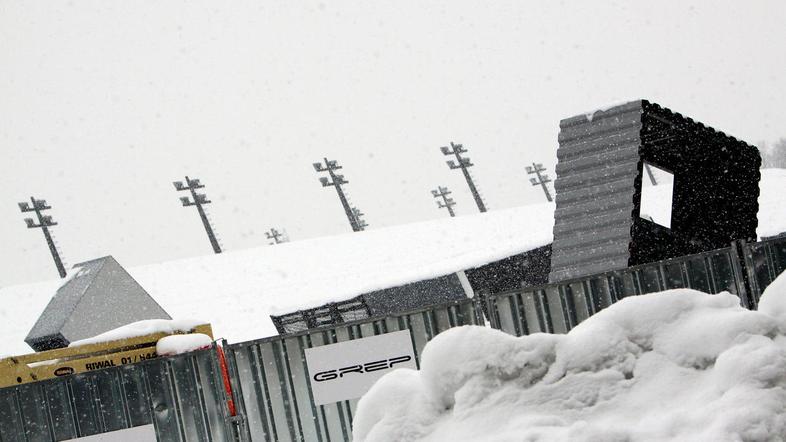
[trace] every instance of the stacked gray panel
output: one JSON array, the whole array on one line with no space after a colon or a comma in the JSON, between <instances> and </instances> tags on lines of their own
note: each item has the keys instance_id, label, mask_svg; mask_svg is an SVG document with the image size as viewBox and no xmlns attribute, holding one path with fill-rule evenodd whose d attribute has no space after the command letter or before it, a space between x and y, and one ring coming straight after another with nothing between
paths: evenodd
<instances>
[{"instance_id":1,"label":"stacked gray panel","mask_svg":"<svg viewBox=\"0 0 786 442\"><path fill-rule=\"evenodd\" d=\"M590 114L561 120L555 185L556 203L553 250L549 280L558 281L615 269L622 269L628 266L630 239L634 208L634 182L638 174L639 152L643 106L641 100Z\"/></svg>"}]
</instances>

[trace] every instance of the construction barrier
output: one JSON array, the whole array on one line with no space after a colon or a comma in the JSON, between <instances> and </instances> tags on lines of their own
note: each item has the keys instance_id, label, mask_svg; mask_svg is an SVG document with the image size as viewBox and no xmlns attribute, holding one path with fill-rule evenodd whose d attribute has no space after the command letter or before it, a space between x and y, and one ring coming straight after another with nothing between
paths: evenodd
<instances>
[{"instance_id":1,"label":"construction barrier","mask_svg":"<svg viewBox=\"0 0 786 442\"><path fill-rule=\"evenodd\" d=\"M313 387L314 381L334 380L345 374L388 368L409 357L359 361L358 365L337 365L336 369L313 373L307 361L309 353L328 345L355 343L392 336L401 331L408 333L415 367L419 367L420 357L427 342L446 329L463 325L484 325L484 312L491 326L517 336L536 332L565 333L588 317L624 297L683 287L714 293L727 290L739 296L743 305L754 310L764 289L786 268L786 237L750 244L735 242L731 247L563 282L502 293L482 295L452 303L432 306L392 317L371 318L291 334L235 344L222 343L221 347L45 380L0 389L0 442L67 440L83 436L152 425L158 441L351 441L351 426L358 399L322 403Z\"/></svg>"},{"instance_id":2,"label":"construction barrier","mask_svg":"<svg viewBox=\"0 0 786 442\"><path fill-rule=\"evenodd\" d=\"M310 379L313 375L306 363L305 351L312 348L405 330L409 332L417 366L425 344L439 333L453 327L465 325L483 325L484 321L480 309L473 300L469 299L445 305L435 306L401 315L355 322L286 336L228 345L227 352L239 412L245 417L250 441L351 441L351 422L356 410L357 398L323 405L315 405Z\"/></svg>"},{"instance_id":3,"label":"construction barrier","mask_svg":"<svg viewBox=\"0 0 786 442\"><path fill-rule=\"evenodd\" d=\"M124 365L0 389L0 442L40 442L60 441L148 425L152 425L158 441L234 441L233 423L225 405L227 398L215 349L207 349L182 355L156 358L134 364Z\"/></svg>"},{"instance_id":4,"label":"construction barrier","mask_svg":"<svg viewBox=\"0 0 786 442\"><path fill-rule=\"evenodd\" d=\"M786 269L786 238L778 238L770 240L749 244L742 241L736 242L727 248L650 263L629 268L536 287L529 287L502 293L484 295L484 308L491 326L516 336L539 332L552 333L565 333L593 314L625 297L678 288L690 288L709 293L727 291L740 297L741 305L754 310L765 287Z\"/></svg>"}]
</instances>

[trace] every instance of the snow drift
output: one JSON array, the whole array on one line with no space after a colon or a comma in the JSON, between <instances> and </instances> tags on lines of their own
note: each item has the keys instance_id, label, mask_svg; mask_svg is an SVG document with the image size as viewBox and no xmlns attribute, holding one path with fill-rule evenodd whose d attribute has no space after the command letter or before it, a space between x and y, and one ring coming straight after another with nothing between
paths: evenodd
<instances>
[{"instance_id":1,"label":"snow drift","mask_svg":"<svg viewBox=\"0 0 786 442\"><path fill-rule=\"evenodd\" d=\"M727 293L713 295L682 289L625 299L583 322L566 335L536 334L518 338L483 327L461 327L439 334L424 350L420 371L400 369L380 379L360 401L353 429L356 441L433 440L556 441L560 440L755 441L786 440L786 273L767 288L758 312L740 308L738 298Z\"/></svg>"},{"instance_id":2,"label":"snow drift","mask_svg":"<svg viewBox=\"0 0 786 442\"><path fill-rule=\"evenodd\" d=\"M157 333L187 333L195 327L199 325L207 324L207 321L191 319L167 320L163 319L152 319L139 321L119 327L93 337L84 339L70 343L68 347L73 347L117 340L125 339Z\"/></svg>"}]
</instances>

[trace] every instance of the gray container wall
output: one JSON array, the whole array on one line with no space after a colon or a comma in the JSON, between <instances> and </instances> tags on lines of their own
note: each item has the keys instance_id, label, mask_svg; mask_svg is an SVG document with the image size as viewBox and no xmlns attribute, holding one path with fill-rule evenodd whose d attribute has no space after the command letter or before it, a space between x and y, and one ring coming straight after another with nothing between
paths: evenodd
<instances>
[{"instance_id":1,"label":"gray container wall","mask_svg":"<svg viewBox=\"0 0 786 442\"><path fill-rule=\"evenodd\" d=\"M0 389L0 442L44 442L59 441L109 432L143 425L154 424L158 440L164 442L205 441L231 441L235 439L231 432L225 395L215 351L203 350L184 355L169 357L17 386Z\"/></svg>"},{"instance_id":2,"label":"gray container wall","mask_svg":"<svg viewBox=\"0 0 786 442\"><path fill-rule=\"evenodd\" d=\"M754 295L754 307L758 307L758 300L761 295L769 284L782 273L786 270L786 236L781 236L769 240L748 244L742 248L742 253L745 261L745 273L749 282L751 291Z\"/></svg>"},{"instance_id":3,"label":"gray container wall","mask_svg":"<svg viewBox=\"0 0 786 442\"><path fill-rule=\"evenodd\" d=\"M486 297L486 308L491 326L517 336L538 332L555 333L565 333L593 314L626 297L677 288L690 288L709 293L730 292L740 297L742 306L755 309L764 290L778 275L786 270L786 237L771 240L748 244L739 241L728 248L681 257L633 267L623 270L603 273L547 285L494 294Z\"/></svg>"},{"instance_id":4,"label":"gray container wall","mask_svg":"<svg viewBox=\"0 0 786 442\"><path fill-rule=\"evenodd\" d=\"M410 330L418 364L424 347L436 334L455 326L485 323L477 300L470 299L444 305L438 305L396 316L368 319L333 327L225 346L239 419L228 417L221 375L214 351L203 351L19 386L0 389L0 441L56 441L153 423L161 441L223 441L227 440L304 441L341 441L351 439L351 423L356 410L356 400L321 406L313 405L304 353L307 348L405 329ZM485 298L485 307L492 327L517 336L538 332L565 333L590 316L622 298L673 288L687 287L711 293L727 290L740 296L744 306L755 308L763 291L786 267L786 237L750 244L737 242L731 247L549 285L490 295Z\"/></svg>"},{"instance_id":5,"label":"gray container wall","mask_svg":"<svg viewBox=\"0 0 786 442\"><path fill-rule=\"evenodd\" d=\"M304 332L298 334L230 345L227 354L239 409L245 417L251 441L351 441L351 423L356 411L357 400L345 401L328 405L314 406L304 349L402 330L410 331L417 362L419 367L421 353L427 342L439 333L450 328L463 325L484 325L482 314L475 301L466 299L447 305L435 306L406 314Z\"/></svg>"}]
</instances>

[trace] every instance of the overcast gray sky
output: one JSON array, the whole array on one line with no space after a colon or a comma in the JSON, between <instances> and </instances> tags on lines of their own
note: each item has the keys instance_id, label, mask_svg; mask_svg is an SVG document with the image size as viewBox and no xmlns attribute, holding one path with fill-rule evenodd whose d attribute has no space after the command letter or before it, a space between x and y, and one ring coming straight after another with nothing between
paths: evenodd
<instances>
[{"instance_id":1,"label":"overcast gray sky","mask_svg":"<svg viewBox=\"0 0 786 442\"><path fill-rule=\"evenodd\" d=\"M534 160L554 169L559 119L622 101L645 97L752 143L786 136L786 1L627 2L463 1L426 2L258 1L243 2L73 1L28 2L0 0L0 286L57 278L41 232L26 229L16 203L32 195L50 201L61 249L68 264L111 254L126 267L212 253L194 208L182 208L171 183L186 174L201 178L211 199L212 218L227 251L266 245L264 231L272 226L286 228L293 240L350 232L334 190L321 188L311 164L326 155L343 165L351 200L364 211L372 228L448 216L437 208L428 190L444 184L454 190L459 215L477 211L459 172L449 171L438 148L452 141L464 143L476 167L472 170L491 210L544 201L542 190L530 186L523 166ZM329 250L313 250L328 259Z\"/></svg>"}]
</instances>

